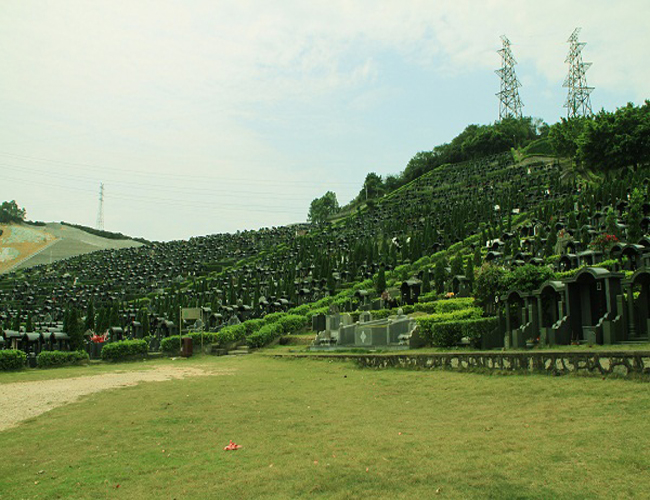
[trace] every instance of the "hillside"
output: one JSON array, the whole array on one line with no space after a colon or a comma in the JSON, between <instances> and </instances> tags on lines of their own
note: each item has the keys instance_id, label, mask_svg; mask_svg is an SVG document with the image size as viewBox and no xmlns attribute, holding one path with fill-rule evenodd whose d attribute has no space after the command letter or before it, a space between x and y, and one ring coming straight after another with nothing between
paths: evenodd
<instances>
[{"instance_id":1,"label":"hillside","mask_svg":"<svg viewBox=\"0 0 650 500\"><path fill-rule=\"evenodd\" d=\"M101 250L126 248L142 246L142 243L127 239L122 240L110 239L94 235L80 229L59 223L48 223L43 226L37 225L13 224L0 224L0 229L3 233L0 237L0 274L15 269L23 269L39 265L52 263L60 260Z\"/></svg>"}]
</instances>

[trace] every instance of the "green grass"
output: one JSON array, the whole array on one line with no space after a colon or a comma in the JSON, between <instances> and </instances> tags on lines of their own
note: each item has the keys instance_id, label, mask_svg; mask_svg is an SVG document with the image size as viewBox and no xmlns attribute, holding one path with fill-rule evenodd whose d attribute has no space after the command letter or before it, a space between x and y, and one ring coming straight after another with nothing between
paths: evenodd
<instances>
[{"instance_id":1,"label":"green grass","mask_svg":"<svg viewBox=\"0 0 650 500\"><path fill-rule=\"evenodd\" d=\"M650 419L650 392L646 383L578 377L519 376L501 377L438 371L362 370L348 363L303 359L282 360L256 354L234 358L204 357L181 361L154 361L148 367L161 363L181 363L210 370L233 369L235 374L150 383L95 394L0 433L0 498L295 498L310 496L339 499L370 498L642 498L650 487ZM97 366L44 371L55 378L98 373ZM107 371L139 368L138 363L100 367ZM222 451L231 438L244 448L234 452ZM31 373L11 374L11 381L33 377Z\"/></svg>"}]
</instances>

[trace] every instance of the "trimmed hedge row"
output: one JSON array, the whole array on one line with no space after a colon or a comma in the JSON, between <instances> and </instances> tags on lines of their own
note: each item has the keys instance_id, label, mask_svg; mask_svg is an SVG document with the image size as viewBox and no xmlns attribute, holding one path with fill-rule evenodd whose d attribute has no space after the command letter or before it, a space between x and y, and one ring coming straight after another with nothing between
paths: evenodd
<instances>
[{"instance_id":1,"label":"trimmed hedge row","mask_svg":"<svg viewBox=\"0 0 650 500\"><path fill-rule=\"evenodd\" d=\"M85 364L89 362L89 355L84 351L58 351L42 351L37 357L37 366L40 368L46 368Z\"/></svg>"},{"instance_id":2,"label":"trimmed hedge row","mask_svg":"<svg viewBox=\"0 0 650 500\"><path fill-rule=\"evenodd\" d=\"M257 348L263 347L282 335L285 334L282 325L278 322L270 323L264 326L259 330L247 338L247 343L250 347Z\"/></svg>"},{"instance_id":3,"label":"trimmed hedge row","mask_svg":"<svg viewBox=\"0 0 650 500\"><path fill-rule=\"evenodd\" d=\"M26 353L20 350L7 349L5 350L0 350L0 371L20 370L24 367L26 363L27 357Z\"/></svg>"},{"instance_id":4,"label":"trimmed hedge row","mask_svg":"<svg viewBox=\"0 0 650 500\"><path fill-rule=\"evenodd\" d=\"M446 324L463 320L474 319L479 319L482 315L482 310L477 307L470 308L444 313L440 313L418 318L416 320L419 326L421 338L427 342L440 347L448 347L454 345L458 341L452 341L455 337L455 333L448 333L445 326L441 327L434 332L434 325L442 323Z\"/></svg>"},{"instance_id":5,"label":"trimmed hedge row","mask_svg":"<svg viewBox=\"0 0 650 500\"><path fill-rule=\"evenodd\" d=\"M127 340L108 343L103 346L101 353L102 360L107 361L120 361L129 360L135 358L142 358L147 356L148 350L148 345L146 341L141 339L136 340Z\"/></svg>"},{"instance_id":6,"label":"trimmed hedge row","mask_svg":"<svg viewBox=\"0 0 650 500\"><path fill-rule=\"evenodd\" d=\"M428 340L436 347L452 347L459 343L465 336L474 345L478 344L483 335L491 333L497 326L499 320L493 316L488 318L483 318L449 321L429 324L429 329L424 336Z\"/></svg>"}]
</instances>

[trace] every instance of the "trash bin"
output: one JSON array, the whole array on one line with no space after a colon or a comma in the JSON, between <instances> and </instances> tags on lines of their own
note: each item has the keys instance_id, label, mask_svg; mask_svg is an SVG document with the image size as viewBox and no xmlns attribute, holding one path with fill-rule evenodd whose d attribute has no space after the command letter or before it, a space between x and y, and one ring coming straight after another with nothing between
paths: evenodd
<instances>
[{"instance_id":1,"label":"trash bin","mask_svg":"<svg viewBox=\"0 0 650 500\"><path fill-rule=\"evenodd\" d=\"M182 345L181 356L184 357L188 357L192 356L193 352L193 345L192 338L190 337L184 337L182 340Z\"/></svg>"}]
</instances>

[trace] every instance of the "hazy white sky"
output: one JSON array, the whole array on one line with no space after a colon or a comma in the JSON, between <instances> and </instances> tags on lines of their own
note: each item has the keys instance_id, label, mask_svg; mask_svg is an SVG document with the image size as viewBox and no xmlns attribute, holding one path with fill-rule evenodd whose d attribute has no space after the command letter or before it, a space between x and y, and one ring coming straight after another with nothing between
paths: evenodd
<instances>
[{"instance_id":1,"label":"hazy white sky","mask_svg":"<svg viewBox=\"0 0 650 500\"><path fill-rule=\"evenodd\" d=\"M596 89L592 96L593 109L609 109L650 98L648 0L532 1L485 0L229 1L68 1L3 0L0 4L0 201L15 199L33 220L62 220L94 226L97 216L99 183L105 183L104 228L136 236L164 240L304 221L310 201L331 189L343 205L357 194L367 172L399 173L414 154L450 140L468 124L493 122L497 117L497 102L500 35L506 34L513 44L525 113L554 123L564 112L567 40L574 28L580 26L585 60L594 62L586 77Z\"/></svg>"}]
</instances>

